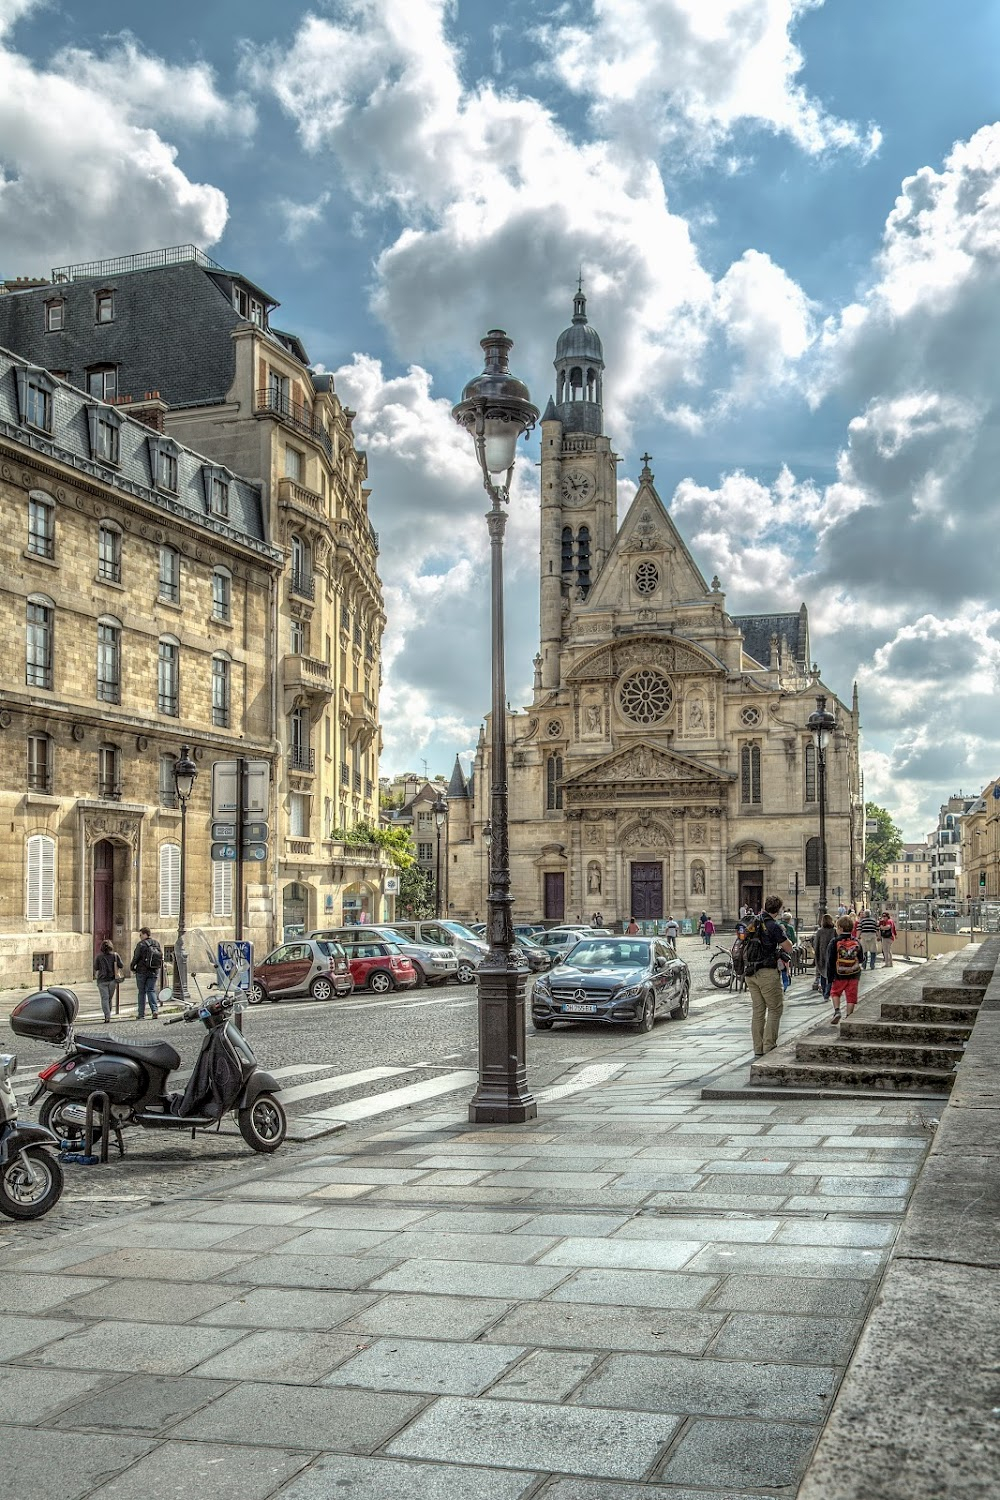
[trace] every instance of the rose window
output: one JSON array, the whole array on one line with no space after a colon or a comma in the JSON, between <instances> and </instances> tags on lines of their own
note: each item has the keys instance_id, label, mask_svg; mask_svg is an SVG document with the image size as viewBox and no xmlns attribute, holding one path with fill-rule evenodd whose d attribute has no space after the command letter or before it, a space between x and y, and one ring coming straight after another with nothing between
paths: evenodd
<instances>
[{"instance_id":1,"label":"rose window","mask_svg":"<svg viewBox=\"0 0 1000 1500\"><path fill-rule=\"evenodd\" d=\"M746 707L742 709L740 717L741 723L744 727L751 728L759 726L762 720L762 715L760 709L755 707Z\"/></svg>"},{"instance_id":2,"label":"rose window","mask_svg":"<svg viewBox=\"0 0 1000 1500\"><path fill-rule=\"evenodd\" d=\"M659 571L657 565L651 561L644 561L639 564L635 571L634 580L636 589L640 594L649 595L655 591L659 582Z\"/></svg>"},{"instance_id":3,"label":"rose window","mask_svg":"<svg viewBox=\"0 0 1000 1500\"><path fill-rule=\"evenodd\" d=\"M551 720L547 725L547 733L550 738L558 738L562 733L562 723L558 720Z\"/></svg>"},{"instance_id":4,"label":"rose window","mask_svg":"<svg viewBox=\"0 0 1000 1500\"><path fill-rule=\"evenodd\" d=\"M619 705L623 716L638 724L652 724L662 719L670 709L673 696L670 684L660 672L651 668L644 668L633 672L621 683L618 695Z\"/></svg>"}]
</instances>

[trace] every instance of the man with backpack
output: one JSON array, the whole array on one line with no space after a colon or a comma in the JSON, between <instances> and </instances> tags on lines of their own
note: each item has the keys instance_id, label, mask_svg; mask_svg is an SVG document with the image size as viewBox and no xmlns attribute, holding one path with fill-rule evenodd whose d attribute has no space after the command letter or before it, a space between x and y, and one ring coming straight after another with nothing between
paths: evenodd
<instances>
[{"instance_id":1,"label":"man with backpack","mask_svg":"<svg viewBox=\"0 0 1000 1500\"><path fill-rule=\"evenodd\" d=\"M779 895L766 898L762 915L750 919L742 945L740 959L744 976L752 1001L751 1027L754 1055L760 1057L776 1046L783 1005L783 992L778 966L778 954L792 954L792 945L776 917L782 911L783 901Z\"/></svg>"},{"instance_id":2,"label":"man with backpack","mask_svg":"<svg viewBox=\"0 0 1000 1500\"><path fill-rule=\"evenodd\" d=\"M875 968L877 940L879 924L869 908L863 907L857 921L854 934L860 942L863 952L863 965L873 970Z\"/></svg>"},{"instance_id":3,"label":"man with backpack","mask_svg":"<svg viewBox=\"0 0 1000 1500\"><path fill-rule=\"evenodd\" d=\"M145 1006L148 998L152 1018L157 1018L159 1005L157 987L162 964L162 951L157 940L152 937L148 927L142 927L132 957L130 968L136 977L137 991L137 1020L145 1019Z\"/></svg>"},{"instance_id":4,"label":"man with backpack","mask_svg":"<svg viewBox=\"0 0 1000 1500\"><path fill-rule=\"evenodd\" d=\"M828 992L834 1007L830 1024L838 1024L841 1019L840 997L845 996L848 1019L857 1005L859 977L864 965L865 954L860 941L853 933L853 920L848 914L838 918L835 939L830 943L827 955L827 976L829 987Z\"/></svg>"}]
</instances>

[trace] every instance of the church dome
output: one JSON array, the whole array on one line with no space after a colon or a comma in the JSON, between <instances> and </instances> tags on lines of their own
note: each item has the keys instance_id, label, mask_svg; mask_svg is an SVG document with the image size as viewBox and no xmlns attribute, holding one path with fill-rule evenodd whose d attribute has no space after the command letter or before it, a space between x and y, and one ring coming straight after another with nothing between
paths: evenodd
<instances>
[{"instance_id":1,"label":"church dome","mask_svg":"<svg viewBox=\"0 0 1000 1500\"><path fill-rule=\"evenodd\" d=\"M594 328L588 324L586 314L586 299L581 289L574 298L574 311L572 323L558 337L555 356L556 362L565 360L580 359L603 365L603 350L600 337Z\"/></svg>"}]
</instances>

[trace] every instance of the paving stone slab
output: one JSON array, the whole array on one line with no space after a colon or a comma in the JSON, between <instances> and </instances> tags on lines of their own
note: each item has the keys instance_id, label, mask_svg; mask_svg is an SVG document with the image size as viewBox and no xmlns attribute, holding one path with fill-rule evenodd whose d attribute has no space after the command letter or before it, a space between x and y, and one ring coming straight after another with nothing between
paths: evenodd
<instances>
[{"instance_id":1,"label":"paving stone slab","mask_svg":"<svg viewBox=\"0 0 1000 1500\"><path fill-rule=\"evenodd\" d=\"M644 1213L627 1222L613 1237L615 1243L622 1240L645 1239L684 1240L706 1242L732 1242L765 1243L773 1239L783 1221L778 1218L755 1218L743 1217L727 1219L717 1215L703 1217L648 1213Z\"/></svg>"},{"instance_id":2,"label":"paving stone slab","mask_svg":"<svg viewBox=\"0 0 1000 1500\"><path fill-rule=\"evenodd\" d=\"M732 1313L709 1349L713 1357L741 1360L833 1364L846 1364L860 1331L858 1321L852 1318L823 1318L783 1314Z\"/></svg>"},{"instance_id":3,"label":"paving stone slab","mask_svg":"<svg viewBox=\"0 0 1000 1500\"><path fill-rule=\"evenodd\" d=\"M172 1324L107 1321L89 1326L37 1352L34 1360L47 1366L100 1371L138 1372L180 1375L236 1340L239 1335L223 1329Z\"/></svg>"},{"instance_id":4,"label":"paving stone slab","mask_svg":"<svg viewBox=\"0 0 1000 1500\"><path fill-rule=\"evenodd\" d=\"M429 1210L446 1203L503 1206L524 1201L526 1197L525 1190L511 1186L485 1186L478 1184L463 1186L428 1183L424 1182L386 1189L371 1189L369 1201L382 1202L424 1204Z\"/></svg>"},{"instance_id":5,"label":"paving stone slab","mask_svg":"<svg viewBox=\"0 0 1000 1500\"><path fill-rule=\"evenodd\" d=\"M471 1495L478 1500L520 1500L534 1485L536 1476L526 1472L490 1470L478 1467L430 1464L383 1458L363 1458L346 1455L322 1456L281 1493L281 1500L328 1500L334 1495L356 1496L358 1500L398 1500L403 1497L425 1500L468 1500Z\"/></svg>"},{"instance_id":6,"label":"paving stone slab","mask_svg":"<svg viewBox=\"0 0 1000 1500\"><path fill-rule=\"evenodd\" d=\"M382 1297L378 1302L347 1320L342 1330L367 1335L391 1334L400 1337L450 1340L459 1337L475 1339L515 1305L511 1301L494 1298L440 1295L394 1294Z\"/></svg>"},{"instance_id":7,"label":"paving stone slab","mask_svg":"<svg viewBox=\"0 0 1000 1500\"><path fill-rule=\"evenodd\" d=\"M752 1495L742 1491L738 1494L728 1486L724 1489L692 1489L650 1484L639 1487L627 1484L556 1479L538 1492L537 1500L779 1500L776 1495L755 1491Z\"/></svg>"},{"instance_id":8,"label":"paving stone slab","mask_svg":"<svg viewBox=\"0 0 1000 1500\"><path fill-rule=\"evenodd\" d=\"M68 1433L47 1429L9 1427L0 1428L0 1446L4 1492L17 1500L77 1500L143 1457L152 1447L151 1441L122 1436ZM121 1500L136 1500L137 1490L129 1488L119 1492ZM107 1500L106 1491L101 1489L102 1500Z\"/></svg>"},{"instance_id":9,"label":"paving stone slab","mask_svg":"<svg viewBox=\"0 0 1000 1500\"><path fill-rule=\"evenodd\" d=\"M576 1404L634 1411L675 1412L713 1416L765 1418L769 1420L822 1421L839 1381L838 1373L830 1367L688 1358L672 1355L654 1359L642 1354L629 1355L611 1354L595 1375L587 1380L573 1399Z\"/></svg>"},{"instance_id":10,"label":"paving stone slab","mask_svg":"<svg viewBox=\"0 0 1000 1500\"><path fill-rule=\"evenodd\" d=\"M663 1240L578 1237L566 1239L540 1258L539 1265L571 1266L576 1268L597 1267L620 1269L678 1270L705 1248L705 1240Z\"/></svg>"},{"instance_id":11,"label":"paving stone slab","mask_svg":"<svg viewBox=\"0 0 1000 1500\"><path fill-rule=\"evenodd\" d=\"M596 1352L541 1349L533 1351L491 1386L487 1393L492 1399L529 1400L556 1402L565 1401L587 1375L591 1373L602 1355Z\"/></svg>"},{"instance_id":12,"label":"paving stone slab","mask_svg":"<svg viewBox=\"0 0 1000 1500\"><path fill-rule=\"evenodd\" d=\"M146 1247L161 1250L198 1250L222 1245L240 1231L240 1226L222 1223L206 1223L183 1220L172 1222L123 1219L116 1224L114 1240L118 1249Z\"/></svg>"},{"instance_id":13,"label":"paving stone slab","mask_svg":"<svg viewBox=\"0 0 1000 1500\"><path fill-rule=\"evenodd\" d=\"M483 1338L490 1343L519 1343L552 1348L664 1351L692 1354L703 1353L722 1325L718 1314L657 1308L607 1307L590 1304L545 1301L524 1303L492 1328Z\"/></svg>"},{"instance_id":14,"label":"paving stone slab","mask_svg":"<svg viewBox=\"0 0 1000 1500\"><path fill-rule=\"evenodd\" d=\"M711 1310L760 1311L794 1314L826 1315L852 1317L861 1315L872 1295L872 1285L862 1281L832 1278L733 1274L727 1278L704 1305Z\"/></svg>"},{"instance_id":15,"label":"paving stone slab","mask_svg":"<svg viewBox=\"0 0 1000 1500\"><path fill-rule=\"evenodd\" d=\"M56 1245L42 1254L31 1255L18 1261L18 1272L58 1272L77 1265L85 1258L112 1251L117 1248L113 1240L107 1238L107 1228L103 1237L91 1234L74 1234L66 1238L65 1242Z\"/></svg>"},{"instance_id":16,"label":"paving stone slab","mask_svg":"<svg viewBox=\"0 0 1000 1500\"><path fill-rule=\"evenodd\" d=\"M887 1255L883 1248L815 1245L757 1245L731 1244L724 1247L707 1246L690 1259L684 1268L691 1273L721 1274L742 1272L792 1276L866 1279L878 1275Z\"/></svg>"},{"instance_id":17,"label":"paving stone slab","mask_svg":"<svg viewBox=\"0 0 1000 1500\"><path fill-rule=\"evenodd\" d=\"M3 1365L0 1369L0 1423L32 1425L50 1420L62 1409L91 1392L95 1386L95 1377L71 1371L43 1369L25 1366ZM115 1377L97 1377L96 1385L111 1384Z\"/></svg>"},{"instance_id":18,"label":"paving stone slab","mask_svg":"<svg viewBox=\"0 0 1000 1500\"><path fill-rule=\"evenodd\" d=\"M883 1197L863 1196L857 1190L852 1194L818 1194L814 1196L793 1196L786 1199L784 1206L787 1213L800 1213L835 1212L841 1214L862 1214L867 1212L892 1213L902 1216L907 1211L908 1197Z\"/></svg>"},{"instance_id":19,"label":"paving stone slab","mask_svg":"<svg viewBox=\"0 0 1000 1500\"><path fill-rule=\"evenodd\" d=\"M816 1439L816 1429L805 1425L776 1422L698 1420L690 1424L657 1477L672 1483L676 1481L726 1487L727 1495L731 1485L787 1487L788 1494L801 1478Z\"/></svg>"},{"instance_id":20,"label":"paving stone slab","mask_svg":"<svg viewBox=\"0 0 1000 1500\"><path fill-rule=\"evenodd\" d=\"M689 1309L701 1306L720 1284L720 1277L688 1275L682 1272L645 1271L639 1277L633 1271L593 1268L579 1271L552 1292L547 1300L551 1302L581 1302L605 1306Z\"/></svg>"},{"instance_id":21,"label":"paving stone slab","mask_svg":"<svg viewBox=\"0 0 1000 1500\"><path fill-rule=\"evenodd\" d=\"M234 1329L257 1328L327 1330L362 1311L376 1299L368 1294L302 1289L254 1287L201 1317L199 1323Z\"/></svg>"},{"instance_id":22,"label":"paving stone slab","mask_svg":"<svg viewBox=\"0 0 1000 1500\"><path fill-rule=\"evenodd\" d=\"M234 1380L251 1380L279 1384L310 1385L318 1383L344 1360L358 1353L369 1342L358 1334L295 1332L275 1329L251 1333L193 1369L192 1376Z\"/></svg>"},{"instance_id":23,"label":"paving stone slab","mask_svg":"<svg viewBox=\"0 0 1000 1500\"><path fill-rule=\"evenodd\" d=\"M147 1281L130 1278L123 1281L103 1284L95 1291L86 1293L73 1302L73 1311L83 1317L100 1320L119 1319L139 1322L179 1324L191 1320L233 1298L231 1287L164 1281Z\"/></svg>"},{"instance_id":24,"label":"paving stone slab","mask_svg":"<svg viewBox=\"0 0 1000 1500\"><path fill-rule=\"evenodd\" d=\"M516 1233L547 1235L560 1238L568 1236L601 1237L611 1235L629 1222L628 1216L622 1215L583 1212L534 1213Z\"/></svg>"},{"instance_id":25,"label":"paving stone slab","mask_svg":"<svg viewBox=\"0 0 1000 1500\"><path fill-rule=\"evenodd\" d=\"M0 1350L4 1359L10 1361L37 1351L45 1345L78 1330L84 1326L81 1322L50 1318L21 1317L14 1315L0 1315Z\"/></svg>"},{"instance_id":26,"label":"paving stone slab","mask_svg":"<svg viewBox=\"0 0 1000 1500\"><path fill-rule=\"evenodd\" d=\"M568 1273L563 1266L484 1264L468 1264L460 1262L412 1259L404 1261L392 1270L371 1283L371 1290L436 1293L451 1295L486 1296L520 1299L544 1296L564 1279Z\"/></svg>"},{"instance_id":27,"label":"paving stone slab","mask_svg":"<svg viewBox=\"0 0 1000 1500\"><path fill-rule=\"evenodd\" d=\"M526 1264L555 1246L559 1242L555 1236L504 1235L502 1231L492 1234L437 1234L414 1228L387 1239L379 1247L379 1254L395 1259L445 1260L519 1264Z\"/></svg>"},{"instance_id":28,"label":"paving stone slab","mask_svg":"<svg viewBox=\"0 0 1000 1500\"><path fill-rule=\"evenodd\" d=\"M219 1284L226 1283L225 1299L233 1299L233 1285L266 1286L281 1286L291 1288L314 1288L324 1290L355 1290L366 1285L372 1279L387 1272L400 1258L323 1255L312 1257L276 1253L256 1258L220 1278Z\"/></svg>"},{"instance_id":29,"label":"paving stone slab","mask_svg":"<svg viewBox=\"0 0 1000 1500\"><path fill-rule=\"evenodd\" d=\"M441 1397L386 1447L389 1455L484 1463L495 1467L638 1479L645 1476L680 1424L680 1417L594 1410L546 1404Z\"/></svg>"},{"instance_id":30,"label":"paving stone slab","mask_svg":"<svg viewBox=\"0 0 1000 1500\"><path fill-rule=\"evenodd\" d=\"M188 1216L205 1223L240 1225L282 1225L299 1223L308 1219L315 1223L315 1216L322 1211L308 1205L243 1201L222 1202L214 1200L206 1200L187 1205Z\"/></svg>"},{"instance_id":31,"label":"paving stone slab","mask_svg":"<svg viewBox=\"0 0 1000 1500\"><path fill-rule=\"evenodd\" d=\"M107 1283L102 1278L49 1274L28 1274L6 1271L0 1279L0 1312L23 1313L36 1313L52 1311L70 1312L72 1300L84 1293L100 1288Z\"/></svg>"},{"instance_id":32,"label":"paving stone slab","mask_svg":"<svg viewBox=\"0 0 1000 1500\"><path fill-rule=\"evenodd\" d=\"M742 1212L768 1216L779 1216L787 1203L787 1194L770 1192L746 1193L739 1191L725 1192L717 1191L718 1179L706 1180L705 1186L688 1193L665 1192L653 1194L643 1206L650 1209L682 1209L687 1215L698 1216L715 1209L723 1214ZM772 1186L774 1179L768 1179ZM798 1179L797 1187L803 1180Z\"/></svg>"},{"instance_id":33,"label":"paving stone slab","mask_svg":"<svg viewBox=\"0 0 1000 1500\"><path fill-rule=\"evenodd\" d=\"M117 1383L111 1388L75 1405L52 1422L59 1429L95 1429L130 1432L140 1435L156 1436L230 1388L231 1382L223 1380L202 1380L185 1377L139 1375Z\"/></svg>"},{"instance_id":34,"label":"paving stone slab","mask_svg":"<svg viewBox=\"0 0 1000 1500\"><path fill-rule=\"evenodd\" d=\"M305 1450L368 1453L381 1445L425 1404L425 1398L366 1391L246 1382L218 1398L172 1431L175 1438L224 1441L235 1444L265 1442L271 1434L275 1446Z\"/></svg>"},{"instance_id":35,"label":"paving stone slab","mask_svg":"<svg viewBox=\"0 0 1000 1500\"><path fill-rule=\"evenodd\" d=\"M401 1230L428 1218L428 1210L422 1207L410 1208L389 1206L368 1201L361 1203L332 1203L325 1201L309 1210L308 1224L303 1226L312 1229L334 1229L380 1231L391 1232Z\"/></svg>"},{"instance_id":36,"label":"paving stone slab","mask_svg":"<svg viewBox=\"0 0 1000 1500\"><path fill-rule=\"evenodd\" d=\"M223 1500L266 1500L309 1462L309 1455L280 1449L203 1443L183 1443L167 1441L111 1482L88 1494L88 1500L137 1500L140 1496L153 1500Z\"/></svg>"},{"instance_id":37,"label":"paving stone slab","mask_svg":"<svg viewBox=\"0 0 1000 1500\"><path fill-rule=\"evenodd\" d=\"M369 1250L378 1250L390 1237L391 1232L385 1230L337 1229L320 1229L306 1228L283 1247L281 1253L289 1256L302 1255L306 1256L329 1255L359 1255Z\"/></svg>"},{"instance_id":38,"label":"paving stone slab","mask_svg":"<svg viewBox=\"0 0 1000 1500\"><path fill-rule=\"evenodd\" d=\"M351 1386L371 1389L468 1396L478 1395L502 1375L528 1351L522 1347L510 1347L509 1340L501 1347L480 1343L470 1344L440 1341L429 1347L427 1342L396 1337L377 1341L339 1366L323 1383L329 1386Z\"/></svg>"},{"instance_id":39,"label":"paving stone slab","mask_svg":"<svg viewBox=\"0 0 1000 1500\"><path fill-rule=\"evenodd\" d=\"M172 1251L141 1247L129 1247L81 1261L77 1266L66 1270L83 1278L104 1277L128 1277L198 1283L205 1282L245 1261L248 1257L242 1254L208 1250L199 1251L183 1250Z\"/></svg>"},{"instance_id":40,"label":"paving stone slab","mask_svg":"<svg viewBox=\"0 0 1000 1500\"><path fill-rule=\"evenodd\" d=\"M891 1247L899 1229L899 1221L824 1219L790 1220L783 1223L775 1237L775 1243L789 1245L837 1245L857 1247Z\"/></svg>"},{"instance_id":41,"label":"paving stone slab","mask_svg":"<svg viewBox=\"0 0 1000 1500\"><path fill-rule=\"evenodd\" d=\"M532 1215L526 1210L511 1211L499 1210L494 1212L471 1209L466 1211L458 1210L444 1210L424 1215L419 1223L410 1228L401 1226L407 1233L416 1232L431 1234L470 1235L504 1235L513 1233L532 1221Z\"/></svg>"}]
</instances>

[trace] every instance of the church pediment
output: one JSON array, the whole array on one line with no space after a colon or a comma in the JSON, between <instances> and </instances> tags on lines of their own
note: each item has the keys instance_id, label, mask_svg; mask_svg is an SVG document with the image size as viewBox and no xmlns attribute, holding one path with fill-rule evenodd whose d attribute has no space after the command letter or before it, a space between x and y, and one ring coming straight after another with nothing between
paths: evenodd
<instances>
[{"instance_id":1,"label":"church pediment","mask_svg":"<svg viewBox=\"0 0 1000 1500\"><path fill-rule=\"evenodd\" d=\"M605 757L564 779L563 786L569 790L578 787L610 786L623 783L697 783L703 785L708 782L723 786L735 780L735 774L726 772L690 757L664 750L648 742L643 741Z\"/></svg>"},{"instance_id":2,"label":"church pediment","mask_svg":"<svg viewBox=\"0 0 1000 1500\"><path fill-rule=\"evenodd\" d=\"M719 658L699 645L666 634L655 636L642 635L616 641L612 646L603 646L590 652L565 673L564 679L567 683L614 679L630 670L643 667L656 668L668 674L696 673L703 676L707 673L724 673L726 668Z\"/></svg>"}]
</instances>

